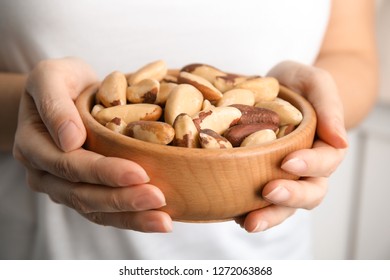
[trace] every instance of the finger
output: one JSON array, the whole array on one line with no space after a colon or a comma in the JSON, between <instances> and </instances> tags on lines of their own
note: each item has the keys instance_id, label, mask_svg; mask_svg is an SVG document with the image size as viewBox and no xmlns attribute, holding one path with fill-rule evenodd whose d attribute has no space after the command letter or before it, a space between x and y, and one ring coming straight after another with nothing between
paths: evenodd
<instances>
[{"instance_id":1,"label":"finger","mask_svg":"<svg viewBox=\"0 0 390 280\"><path fill-rule=\"evenodd\" d=\"M21 109L19 119L20 123L15 140L14 155L28 167L47 171L55 175L73 182L83 182L113 186L126 186L146 183L150 180L144 169L134 162L123 159L107 157L82 149L78 149L67 153L62 152L53 142L44 125L41 121L32 101L31 97L25 94L22 98L20 107ZM44 152L41 151L44 147Z\"/></svg>"},{"instance_id":2,"label":"finger","mask_svg":"<svg viewBox=\"0 0 390 280\"><path fill-rule=\"evenodd\" d=\"M292 208L275 205L271 205L261 209L251 212L246 216L242 226L245 230L252 233L259 232L266 230L275 226L283 222L289 217L295 213L296 209Z\"/></svg>"},{"instance_id":3,"label":"finger","mask_svg":"<svg viewBox=\"0 0 390 280\"><path fill-rule=\"evenodd\" d=\"M152 185L148 184L122 188L113 188L100 185L87 184L83 183L74 183L64 180L42 171L29 170L28 175L29 184L33 190L48 194L51 199L56 202L67 206L81 213L102 212L113 212L142 211L152 209L156 209L166 205L164 196L160 189Z\"/></svg>"},{"instance_id":4,"label":"finger","mask_svg":"<svg viewBox=\"0 0 390 280\"><path fill-rule=\"evenodd\" d=\"M284 170L288 172L299 176L320 177L329 177L336 169L343 159L345 155L346 151L345 149L337 149L319 140L314 142L312 149L305 149L294 152L288 155L283 161L281 167Z\"/></svg>"},{"instance_id":5,"label":"finger","mask_svg":"<svg viewBox=\"0 0 390 280\"><path fill-rule=\"evenodd\" d=\"M83 216L95 223L102 225L107 225L123 229L129 229L144 232L159 232L164 233L172 231L172 221L170 217L167 213L160 211L153 210L147 211L134 213L130 212L116 213L100 213L102 212L84 214Z\"/></svg>"},{"instance_id":6,"label":"finger","mask_svg":"<svg viewBox=\"0 0 390 280\"><path fill-rule=\"evenodd\" d=\"M313 106L317 114L317 134L322 140L335 147L340 149L347 148L348 144L346 131L344 123L344 115L343 106L338 91L337 85L329 73L319 68L314 67L290 61L286 61L279 64L272 69L268 74L278 79L280 83L303 95Z\"/></svg>"},{"instance_id":7,"label":"finger","mask_svg":"<svg viewBox=\"0 0 390 280\"><path fill-rule=\"evenodd\" d=\"M296 208L312 209L319 205L325 196L327 191L327 178L306 178L302 180L283 180L285 179L275 180L270 182L264 187L262 192L263 198L272 203L277 205L289 207Z\"/></svg>"},{"instance_id":8,"label":"finger","mask_svg":"<svg viewBox=\"0 0 390 280\"><path fill-rule=\"evenodd\" d=\"M95 73L88 65L77 59L67 58L68 59L48 60L39 63L30 74L28 79L26 88L29 94L33 97L40 116L58 147L65 151L69 151L81 147L85 140L86 134L84 126L77 110L73 102L82 90L97 80Z\"/></svg>"}]
</instances>

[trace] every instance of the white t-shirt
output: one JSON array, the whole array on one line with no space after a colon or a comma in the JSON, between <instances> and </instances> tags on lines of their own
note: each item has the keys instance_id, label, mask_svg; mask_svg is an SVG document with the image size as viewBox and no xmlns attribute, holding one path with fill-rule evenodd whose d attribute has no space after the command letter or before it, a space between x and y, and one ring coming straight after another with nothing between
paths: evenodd
<instances>
[{"instance_id":1,"label":"white t-shirt","mask_svg":"<svg viewBox=\"0 0 390 280\"><path fill-rule=\"evenodd\" d=\"M115 0L20 0L10 1L0 0L0 71L27 72L41 59L69 56L81 57L93 66L101 78L114 70L130 72L149 62L163 58L171 68L177 68L193 62L205 62L226 71L262 75L278 62L288 59L310 64L314 61L318 52L329 16L330 0L263 0L191 0L137 1ZM205 224L174 223L173 232L168 234L148 234L96 225L88 221L71 209L54 203L45 195L33 193L26 187L23 170L11 155L1 154L0 159L1 176L0 187L0 258L77 259L295 259L310 258L310 229L308 212L300 211L280 225L262 233L248 234L233 222Z\"/></svg>"}]
</instances>

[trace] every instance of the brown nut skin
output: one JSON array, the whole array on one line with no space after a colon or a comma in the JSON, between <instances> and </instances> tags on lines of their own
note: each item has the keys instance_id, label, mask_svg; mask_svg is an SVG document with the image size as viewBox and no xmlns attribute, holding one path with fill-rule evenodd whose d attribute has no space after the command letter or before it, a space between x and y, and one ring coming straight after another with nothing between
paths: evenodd
<instances>
[{"instance_id":1,"label":"brown nut skin","mask_svg":"<svg viewBox=\"0 0 390 280\"><path fill-rule=\"evenodd\" d=\"M128 77L127 81L130 86L136 84L145 79L151 78L160 81L165 77L168 72L167 66L165 62L163 60L159 60L150 63L146 65L139 69Z\"/></svg>"},{"instance_id":2,"label":"brown nut skin","mask_svg":"<svg viewBox=\"0 0 390 280\"><path fill-rule=\"evenodd\" d=\"M182 113L177 116L173 124L173 127L175 131L175 136L172 144L179 147L196 148L200 147L199 138L199 133L192 119L188 114Z\"/></svg>"},{"instance_id":3,"label":"brown nut skin","mask_svg":"<svg viewBox=\"0 0 390 280\"><path fill-rule=\"evenodd\" d=\"M247 78L247 77L229 73L225 75L223 75L217 76L213 84L218 89L223 93L233 89L236 85L248 79Z\"/></svg>"},{"instance_id":4,"label":"brown nut skin","mask_svg":"<svg viewBox=\"0 0 390 280\"><path fill-rule=\"evenodd\" d=\"M203 94L204 98L209 100L210 101L216 101L222 98L222 93L210 83L210 82L203 78L199 76L186 72L180 72L178 79L179 84L189 84L195 87L196 88Z\"/></svg>"},{"instance_id":5,"label":"brown nut skin","mask_svg":"<svg viewBox=\"0 0 390 280\"><path fill-rule=\"evenodd\" d=\"M276 125L274 126L279 126L279 115L273 111L268 109L240 104L232 104L234 105L230 105L230 107L234 107L240 110L242 114L242 116L238 123L239 124L244 124L265 123L270 123Z\"/></svg>"},{"instance_id":6,"label":"brown nut skin","mask_svg":"<svg viewBox=\"0 0 390 280\"><path fill-rule=\"evenodd\" d=\"M105 77L105 78L102 82L96 95L96 99L100 102L106 107L108 107L126 104L126 95L127 83L126 78L124 74L118 71L114 71Z\"/></svg>"},{"instance_id":7,"label":"brown nut skin","mask_svg":"<svg viewBox=\"0 0 390 280\"><path fill-rule=\"evenodd\" d=\"M153 121L137 121L128 124L125 131L125 134L130 137L148 142L162 145L166 145L170 143L174 138L175 132L172 126L168 124L163 122Z\"/></svg>"},{"instance_id":8,"label":"brown nut skin","mask_svg":"<svg viewBox=\"0 0 390 280\"><path fill-rule=\"evenodd\" d=\"M280 138L289 134L293 131L295 130L296 126L292 124L287 124L289 125L286 125L279 127L279 130L277 134L277 138Z\"/></svg>"},{"instance_id":9,"label":"brown nut skin","mask_svg":"<svg viewBox=\"0 0 390 280\"><path fill-rule=\"evenodd\" d=\"M116 117L110 121L106 124L106 127L113 131L124 135L125 131L127 124L121 119L117 117Z\"/></svg>"},{"instance_id":10,"label":"brown nut skin","mask_svg":"<svg viewBox=\"0 0 390 280\"><path fill-rule=\"evenodd\" d=\"M167 74L166 77L165 75L161 82L164 83L172 83L176 84L178 83L177 78L178 77L171 74Z\"/></svg>"},{"instance_id":11,"label":"brown nut skin","mask_svg":"<svg viewBox=\"0 0 390 280\"><path fill-rule=\"evenodd\" d=\"M154 79L145 79L138 82L138 83L128 87L126 95L127 99L130 103L145 103L154 104L157 98L158 92L159 94L160 85L159 81L158 81Z\"/></svg>"},{"instance_id":12,"label":"brown nut skin","mask_svg":"<svg viewBox=\"0 0 390 280\"><path fill-rule=\"evenodd\" d=\"M160 106L152 104L144 104L131 104L116 106L105 108L96 113L95 118L98 122L104 125L111 120L116 117L121 118L124 122L129 123L134 121L145 120L149 120L153 121L157 120L161 117L162 113L162 109Z\"/></svg>"},{"instance_id":13,"label":"brown nut skin","mask_svg":"<svg viewBox=\"0 0 390 280\"><path fill-rule=\"evenodd\" d=\"M210 129L220 134L224 133L228 128L232 126L237 124L242 115L240 111L236 108L232 107L216 107L206 111L202 111L192 117L195 125L199 131L202 129Z\"/></svg>"},{"instance_id":14,"label":"brown nut skin","mask_svg":"<svg viewBox=\"0 0 390 280\"><path fill-rule=\"evenodd\" d=\"M220 149L233 148L232 144L225 138L211 129L202 129L204 130L200 130L199 135L201 147L207 149Z\"/></svg>"},{"instance_id":15,"label":"brown nut skin","mask_svg":"<svg viewBox=\"0 0 390 280\"><path fill-rule=\"evenodd\" d=\"M249 124L243 125L245 124L237 125L233 126L224 132L223 136L232 144L233 147L239 147L244 139L251 134L260 130L265 129L270 129L274 131L278 131L278 127L276 125L269 123L259 123L255 124Z\"/></svg>"}]
</instances>

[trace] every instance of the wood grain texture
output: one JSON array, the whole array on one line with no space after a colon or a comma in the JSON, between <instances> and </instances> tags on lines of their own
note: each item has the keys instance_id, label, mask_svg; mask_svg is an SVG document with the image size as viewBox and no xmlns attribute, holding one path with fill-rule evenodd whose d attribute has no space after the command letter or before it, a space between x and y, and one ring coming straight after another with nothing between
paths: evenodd
<instances>
[{"instance_id":1,"label":"wood grain texture","mask_svg":"<svg viewBox=\"0 0 390 280\"><path fill-rule=\"evenodd\" d=\"M85 148L103 155L128 159L138 163L145 169L151 179L151 183L160 188L166 197L167 205L161 209L171 215L174 220L193 222L210 222L228 220L245 214L250 211L264 207L269 204L261 198L261 192L264 185L271 180L281 178L298 179L280 169L280 165L284 157L291 152L299 149L312 147L316 126L316 117L315 112L309 103L301 96L282 86L279 96L290 102L302 112L304 117L302 122L291 134L261 146L218 150L210 150L159 145L145 142L124 136L107 129L96 121L90 114L98 84L94 84L87 89L77 99L76 104L87 130L87 137Z\"/></svg>"}]
</instances>

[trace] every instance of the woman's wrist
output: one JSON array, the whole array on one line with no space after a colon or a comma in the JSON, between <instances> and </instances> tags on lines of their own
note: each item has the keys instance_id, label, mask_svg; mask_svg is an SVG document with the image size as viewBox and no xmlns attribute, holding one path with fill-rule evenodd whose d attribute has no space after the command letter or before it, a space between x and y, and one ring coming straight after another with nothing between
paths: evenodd
<instances>
[{"instance_id":1,"label":"woman's wrist","mask_svg":"<svg viewBox=\"0 0 390 280\"><path fill-rule=\"evenodd\" d=\"M12 150L13 142L17 124L18 110L20 99L22 94L25 89L25 85L27 77L27 74L9 73L0 73L0 102L1 106L0 115L0 130L1 134L0 143L0 151L4 152L8 152Z\"/></svg>"}]
</instances>

